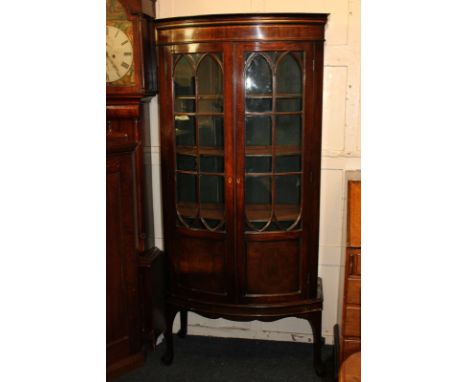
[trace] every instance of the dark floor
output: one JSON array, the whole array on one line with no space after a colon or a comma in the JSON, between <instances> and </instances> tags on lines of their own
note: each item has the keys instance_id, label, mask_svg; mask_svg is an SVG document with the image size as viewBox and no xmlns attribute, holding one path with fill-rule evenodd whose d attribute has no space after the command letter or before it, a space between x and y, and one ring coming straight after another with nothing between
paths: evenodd
<instances>
[{"instance_id":1,"label":"dark floor","mask_svg":"<svg viewBox=\"0 0 468 382\"><path fill-rule=\"evenodd\" d=\"M118 382L260 382L294 382L333 381L333 347L328 345L323 346L322 355L327 370L325 377L318 377L315 373L313 366L313 345L303 343L251 340L194 336L188 336L183 340L174 335L174 345L175 353L174 360L171 366L164 366L160 360L165 348L165 343L158 346L155 352L149 352L145 365L141 368L114 380Z\"/></svg>"}]
</instances>

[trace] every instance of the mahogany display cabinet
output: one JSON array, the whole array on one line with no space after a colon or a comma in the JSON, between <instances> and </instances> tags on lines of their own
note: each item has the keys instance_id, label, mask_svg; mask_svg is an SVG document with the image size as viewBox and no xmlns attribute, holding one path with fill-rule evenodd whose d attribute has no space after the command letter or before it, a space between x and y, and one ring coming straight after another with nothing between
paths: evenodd
<instances>
[{"instance_id":1,"label":"mahogany display cabinet","mask_svg":"<svg viewBox=\"0 0 468 382\"><path fill-rule=\"evenodd\" d=\"M325 14L251 14L247 15L216 15L156 20L159 90L164 230L168 280L166 303L166 352L162 360L169 365L173 358L172 324L177 312L181 312L183 333L186 325L186 311L192 311L206 317L245 321L272 321L287 317L297 317L310 321L314 337L314 364L318 375L324 372L321 360L321 320L323 300L321 281L317 276L318 259L323 57Z\"/></svg>"}]
</instances>

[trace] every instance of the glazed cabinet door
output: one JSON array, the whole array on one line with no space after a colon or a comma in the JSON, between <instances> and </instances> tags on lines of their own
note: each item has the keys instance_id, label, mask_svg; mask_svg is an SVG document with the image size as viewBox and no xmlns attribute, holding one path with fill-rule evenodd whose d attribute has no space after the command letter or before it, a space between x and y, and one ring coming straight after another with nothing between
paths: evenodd
<instances>
[{"instance_id":1,"label":"glazed cabinet door","mask_svg":"<svg viewBox=\"0 0 468 382\"><path fill-rule=\"evenodd\" d=\"M320 133L320 127L313 124L314 102L314 45L306 43L251 43L238 45L235 54L236 75L238 79L236 93L237 115L236 147L237 153L236 173L237 181L237 259L239 279L240 300L248 302L285 301L306 298L309 293L310 275L312 268L311 252L317 249L312 237L312 201L318 198L317 183L320 174L315 171L312 161L320 159L320 146L312 136Z\"/></svg>"},{"instance_id":2,"label":"glazed cabinet door","mask_svg":"<svg viewBox=\"0 0 468 382\"><path fill-rule=\"evenodd\" d=\"M163 76L160 80L162 94L170 95L165 99L161 99L161 123L163 156L168 163L163 163L163 174L166 184L164 197L165 209L165 227L173 227L169 232L165 233L167 250L170 257L172 290L181 295L223 301L232 295L232 260L233 224L232 103L231 90L232 54L221 44L189 44L185 45L160 48L161 63L164 67Z\"/></svg>"}]
</instances>

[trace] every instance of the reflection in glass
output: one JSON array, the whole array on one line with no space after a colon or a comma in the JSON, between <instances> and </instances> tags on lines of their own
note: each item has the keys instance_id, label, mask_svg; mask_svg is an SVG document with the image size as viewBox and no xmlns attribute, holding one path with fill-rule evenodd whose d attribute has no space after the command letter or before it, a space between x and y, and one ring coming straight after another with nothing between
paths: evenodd
<instances>
[{"instance_id":1,"label":"reflection in glass","mask_svg":"<svg viewBox=\"0 0 468 382\"><path fill-rule=\"evenodd\" d=\"M254 59L250 63L249 67L247 68L245 82L245 89L247 94L256 93L264 94L268 94L272 92L272 76L270 67L266 60L260 55L256 54Z\"/></svg>"},{"instance_id":2,"label":"reflection in glass","mask_svg":"<svg viewBox=\"0 0 468 382\"><path fill-rule=\"evenodd\" d=\"M276 117L276 145L293 146L301 146L301 115L280 115Z\"/></svg>"},{"instance_id":3,"label":"reflection in glass","mask_svg":"<svg viewBox=\"0 0 468 382\"><path fill-rule=\"evenodd\" d=\"M302 99L300 98L278 98L276 101L276 111L281 112L294 112L301 111L302 107Z\"/></svg>"},{"instance_id":4,"label":"reflection in glass","mask_svg":"<svg viewBox=\"0 0 468 382\"><path fill-rule=\"evenodd\" d=\"M301 171L301 156L299 155L287 155L283 156L277 156L276 159L276 172L292 172Z\"/></svg>"},{"instance_id":5,"label":"reflection in glass","mask_svg":"<svg viewBox=\"0 0 468 382\"><path fill-rule=\"evenodd\" d=\"M183 56L177 63L174 72L174 92L176 97L181 96L188 96L195 95L195 78L192 65L190 61L187 56Z\"/></svg>"},{"instance_id":6,"label":"reflection in glass","mask_svg":"<svg viewBox=\"0 0 468 382\"><path fill-rule=\"evenodd\" d=\"M199 64L197 69L198 89L198 95L219 95L223 94L223 79L221 67L219 65L210 55L206 55Z\"/></svg>"},{"instance_id":7,"label":"reflection in glass","mask_svg":"<svg viewBox=\"0 0 468 382\"><path fill-rule=\"evenodd\" d=\"M277 83L276 88L277 93L302 93L302 76L300 67L298 63L291 54L287 54L279 63L276 72L276 79Z\"/></svg>"},{"instance_id":8,"label":"reflection in glass","mask_svg":"<svg viewBox=\"0 0 468 382\"><path fill-rule=\"evenodd\" d=\"M271 116L250 116L246 118L245 129L245 134L246 140L245 144L248 146L260 146L271 145L272 141L271 120Z\"/></svg>"},{"instance_id":9,"label":"reflection in glass","mask_svg":"<svg viewBox=\"0 0 468 382\"><path fill-rule=\"evenodd\" d=\"M220 147L224 145L223 124L223 117L213 116L205 116L203 117L198 117L199 141L200 139L199 145L201 146Z\"/></svg>"},{"instance_id":10,"label":"reflection in glass","mask_svg":"<svg viewBox=\"0 0 468 382\"><path fill-rule=\"evenodd\" d=\"M201 156L200 159L200 170L203 172L214 172L219 173L224 171L224 157L218 156Z\"/></svg>"},{"instance_id":11,"label":"reflection in glass","mask_svg":"<svg viewBox=\"0 0 468 382\"><path fill-rule=\"evenodd\" d=\"M181 146L194 146L196 141L195 134L195 124L194 117L190 116L176 116L175 122L176 136L176 145Z\"/></svg>"},{"instance_id":12,"label":"reflection in glass","mask_svg":"<svg viewBox=\"0 0 468 382\"><path fill-rule=\"evenodd\" d=\"M245 156L245 169L246 173L264 173L271 172L272 164L272 160L271 156Z\"/></svg>"},{"instance_id":13,"label":"reflection in glass","mask_svg":"<svg viewBox=\"0 0 468 382\"><path fill-rule=\"evenodd\" d=\"M256 98L246 98L246 111L249 112L264 112L271 111L272 109L272 102L271 98L264 98L260 99Z\"/></svg>"},{"instance_id":14,"label":"reflection in glass","mask_svg":"<svg viewBox=\"0 0 468 382\"><path fill-rule=\"evenodd\" d=\"M196 171L196 158L193 156L177 154L177 168L178 170L189 171Z\"/></svg>"}]
</instances>

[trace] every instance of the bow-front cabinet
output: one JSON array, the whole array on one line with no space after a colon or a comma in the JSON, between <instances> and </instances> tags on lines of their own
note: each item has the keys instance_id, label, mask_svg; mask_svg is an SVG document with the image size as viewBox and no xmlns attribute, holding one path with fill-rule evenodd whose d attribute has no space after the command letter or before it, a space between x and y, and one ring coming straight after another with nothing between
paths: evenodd
<instances>
[{"instance_id":1,"label":"bow-front cabinet","mask_svg":"<svg viewBox=\"0 0 468 382\"><path fill-rule=\"evenodd\" d=\"M308 319L314 331L314 361L318 374L324 371L320 360L322 295L321 280L317 277L318 257L324 28L327 16L322 14L255 14L251 15L216 15L156 20L158 59L164 230L168 270L168 288L166 304L166 331L167 351L163 359L168 364L173 359L172 324L176 313L191 311L210 318L221 317L232 320L254 320L271 321L291 316Z\"/></svg>"}]
</instances>

